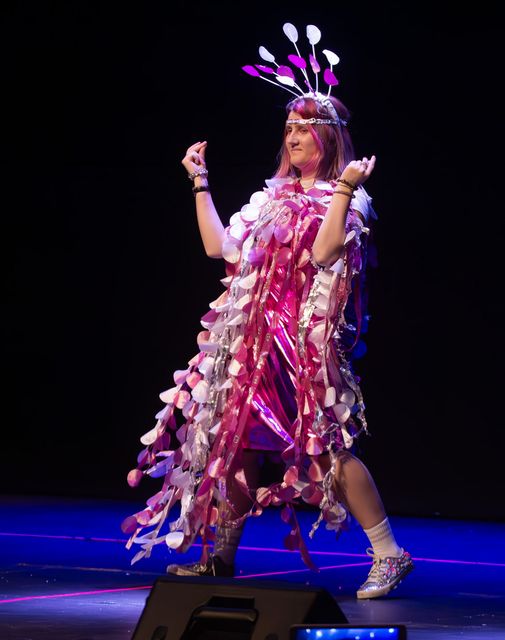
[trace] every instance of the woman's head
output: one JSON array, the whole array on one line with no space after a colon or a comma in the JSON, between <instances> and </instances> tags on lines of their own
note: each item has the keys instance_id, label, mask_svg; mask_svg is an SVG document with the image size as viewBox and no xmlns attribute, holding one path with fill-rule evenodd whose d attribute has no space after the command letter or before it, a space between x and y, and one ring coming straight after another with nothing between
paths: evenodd
<instances>
[{"instance_id":1,"label":"woman's head","mask_svg":"<svg viewBox=\"0 0 505 640\"><path fill-rule=\"evenodd\" d=\"M298 124L294 123L286 123L283 145L279 155L279 166L274 176L279 177L298 176L302 173L314 173L318 178L327 180L339 177L347 164L354 159L354 153L350 136L345 126L337 124ZM315 118L322 119L333 119L332 115L324 105L310 97L300 97L292 100L287 106L288 120L307 119ZM349 112L342 102L333 97L329 98L340 119L345 121L349 120Z\"/></svg>"}]
</instances>

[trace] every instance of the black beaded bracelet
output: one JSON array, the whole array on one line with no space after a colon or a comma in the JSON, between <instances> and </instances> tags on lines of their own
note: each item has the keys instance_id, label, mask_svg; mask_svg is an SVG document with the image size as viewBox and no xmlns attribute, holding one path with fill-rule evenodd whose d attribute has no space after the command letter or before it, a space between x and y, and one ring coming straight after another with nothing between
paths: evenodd
<instances>
[{"instance_id":1,"label":"black beaded bracelet","mask_svg":"<svg viewBox=\"0 0 505 640\"><path fill-rule=\"evenodd\" d=\"M335 181L338 183L340 183L352 189L353 191L357 189L357 185L356 185L351 182L341 178L339 178Z\"/></svg>"},{"instance_id":2,"label":"black beaded bracelet","mask_svg":"<svg viewBox=\"0 0 505 640\"><path fill-rule=\"evenodd\" d=\"M210 192L210 189L208 185L204 186L195 186L192 188L192 192L196 198L196 194L200 192Z\"/></svg>"}]
</instances>

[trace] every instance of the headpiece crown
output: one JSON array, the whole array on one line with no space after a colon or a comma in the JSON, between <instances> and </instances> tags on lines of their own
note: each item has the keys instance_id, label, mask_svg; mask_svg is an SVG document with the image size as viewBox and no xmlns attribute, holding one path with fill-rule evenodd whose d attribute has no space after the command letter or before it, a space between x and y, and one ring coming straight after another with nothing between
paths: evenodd
<instances>
[{"instance_id":1,"label":"headpiece crown","mask_svg":"<svg viewBox=\"0 0 505 640\"><path fill-rule=\"evenodd\" d=\"M333 124L341 126L347 124L338 115L329 98L333 86L338 85L338 80L333 72L333 66L337 65L340 59L334 52L326 49L322 51L329 64L329 68L324 69L323 79L328 88L326 95L319 92L319 75L321 68L316 57L315 46L321 39L321 31L314 25L307 25L306 30L307 38L312 48L312 52L309 56L309 63L301 56L297 45L298 39L298 32L295 26L290 23L283 24L283 30L288 39L294 44L296 55L289 55L288 59L294 67L300 71L303 76L303 82L309 91L303 90L296 81L294 70L288 65L279 65L273 55L263 46L259 46L259 55L264 61L275 64L275 68L261 64L243 66L242 69L251 76L257 77L288 91L296 97L306 97L311 98L326 108L332 119L319 122L316 124ZM312 70L316 82L311 83L307 71L308 65ZM271 78L265 77L262 73L271 76Z\"/></svg>"}]
</instances>

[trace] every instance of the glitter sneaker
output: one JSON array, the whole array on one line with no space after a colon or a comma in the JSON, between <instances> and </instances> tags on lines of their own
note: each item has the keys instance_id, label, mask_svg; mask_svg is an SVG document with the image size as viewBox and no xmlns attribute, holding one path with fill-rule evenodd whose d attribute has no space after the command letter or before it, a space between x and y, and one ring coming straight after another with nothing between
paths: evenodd
<instances>
[{"instance_id":1,"label":"glitter sneaker","mask_svg":"<svg viewBox=\"0 0 505 640\"><path fill-rule=\"evenodd\" d=\"M377 598L385 595L398 586L404 577L414 569L414 564L409 553L403 550L401 557L388 557L382 558L374 554L373 549L369 548L366 553L373 557L373 564L366 581L361 586L357 592L357 599L364 599Z\"/></svg>"},{"instance_id":2,"label":"glitter sneaker","mask_svg":"<svg viewBox=\"0 0 505 640\"><path fill-rule=\"evenodd\" d=\"M227 577L233 577L235 573L233 565L229 565L223 562L219 556L211 554L205 564L199 562L179 565L175 564L168 565L166 571L171 574L182 576L204 576Z\"/></svg>"}]
</instances>

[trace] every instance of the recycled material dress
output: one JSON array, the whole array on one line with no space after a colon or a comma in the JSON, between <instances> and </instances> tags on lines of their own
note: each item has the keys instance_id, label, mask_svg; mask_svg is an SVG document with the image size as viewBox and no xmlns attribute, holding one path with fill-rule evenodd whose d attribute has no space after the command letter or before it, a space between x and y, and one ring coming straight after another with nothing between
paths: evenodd
<instances>
[{"instance_id":1,"label":"recycled material dress","mask_svg":"<svg viewBox=\"0 0 505 640\"><path fill-rule=\"evenodd\" d=\"M218 518L218 506L225 504L233 512L227 484L232 477L247 493L248 489L241 459L244 448L278 452L286 466L284 476L251 494L254 502L248 515L259 515L268 504L282 506L281 517L292 528L284 543L288 548L299 549L306 564L313 567L298 525L294 506L301 500L320 508L310 536L322 520L329 529L339 530L348 515L334 493L332 470L323 473L319 457L328 452L333 468L338 450L351 448L357 435L367 430L362 394L348 359L351 344L356 343L360 329L359 291L354 295L356 327L346 322L344 311L352 290L358 288L366 257L366 221L375 215L369 197L361 186L355 193L347 217L344 253L331 267L319 267L312 258L312 245L332 197L335 182L318 181L306 192L295 178L274 178L266 181L266 188L251 195L250 202L232 216L226 229L222 252L226 263L225 289L201 320L204 330L197 335L199 351L189 362L187 369L174 372L175 386L159 395L165 406L156 416L156 425L140 439L144 447L137 458L138 466L128 474L129 485L136 486L144 475L161 479L161 489L147 501L145 509L125 519L121 528L131 536L126 547L141 545L131 563L150 555L153 546L162 543L184 553L200 534L206 550ZM169 512L176 503L181 503L176 519L168 523ZM238 526L245 518L237 516L229 521L227 526Z\"/></svg>"}]
</instances>

